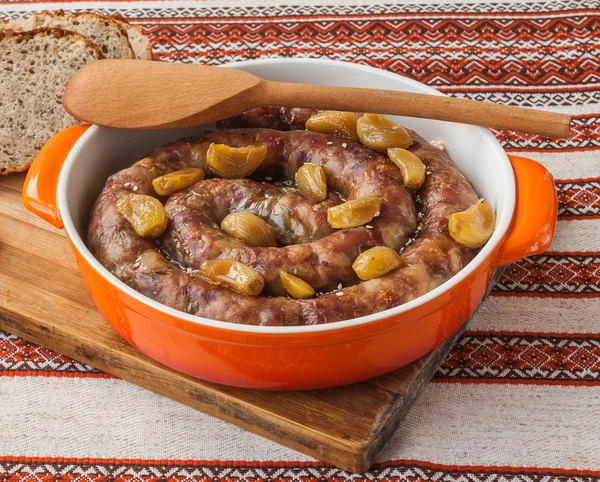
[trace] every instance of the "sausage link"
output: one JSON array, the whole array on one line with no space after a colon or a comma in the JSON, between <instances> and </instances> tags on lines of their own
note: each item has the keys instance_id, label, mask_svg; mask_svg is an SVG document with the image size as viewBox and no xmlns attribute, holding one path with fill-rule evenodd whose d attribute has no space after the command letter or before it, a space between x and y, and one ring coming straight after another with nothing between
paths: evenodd
<instances>
[{"instance_id":1,"label":"sausage link","mask_svg":"<svg viewBox=\"0 0 600 482\"><path fill-rule=\"evenodd\" d=\"M266 325L296 325L326 323L367 315L400 305L426 293L454 276L472 259L476 252L458 245L447 233L448 215L467 208L477 200L477 195L451 159L442 151L431 146L413 131L409 131L414 144L409 149L421 158L429 174L418 194L422 200L422 227L415 240L403 249L403 266L387 275L306 300L294 300L284 297L251 297L212 285L196 275L194 268L201 260L218 257L237 258L263 272L272 293L278 294L281 289L272 275L279 269L293 270L294 265L316 273L311 281L327 290L338 280L351 284L357 281L345 268L361 251L382 243L396 250L405 245L416 229L416 210L412 197L401 185L400 171L382 157L358 144L331 136L302 131L281 132L268 129L219 131L196 139L185 139L160 148L147 158L110 177L91 212L88 240L89 247L99 261L117 277L143 294L179 310L217 320ZM141 238L116 211L116 201L131 192L156 196L151 183L155 177L186 167L201 167L209 173L206 163L206 151L212 141L236 147L267 144L267 158L252 176L256 181L209 179L172 195L166 205L170 226L159 243ZM309 200L290 202L298 208L288 216L272 216L276 205L299 194L287 186L258 183L268 176L279 182L289 181L306 161L322 165L327 175L329 190L337 191L347 200L376 194L384 198L380 216L371 221L372 229L361 227L332 232L325 226L323 216L327 206L341 202L341 198L331 195L310 214L300 215ZM291 245L278 248L251 248L221 232L216 228L225 213L238 210L255 212L276 227L280 243ZM291 224L303 218L303 229L293 230ZM279 109L278 127L283 127L284 111ZM282 255L287 252L300 253L299 257Z\"/></svg>"},{"instance_id":2,"label":"sausage link","mask_svg":"<svg viewBox=\"0 0 600 482\"><path fill-rule=\"evenodd\" d=\"M402 186L399 171L382 157L357 144L350 145L342 140L309 132L297 131L285 132L260 130L262 131L238 131L237 135L249 140L248 135L253 133L255 142L267 142L269 155L257 173L277 171L283 179L290 181L299 167L306 161L321 165L325 171L330 187L350 199L377 195L383 197L383 206L379 215L369 226L338 230L331 229L327 222L327 208L342 201L337 195L317 204L299 194L296 190L245 180L210 179L172 196L165 206L170 222L164 241L164 248L171 258L188 267L196 268L204 261L211 259L233 259L252 266L265 278L267 294L285 295L279 275L282 269L303 279L317 290L331 290L340 284L345 285L358 282L357 277L351 266L354 260L363 250L383 244L397 250L408 240L416 226L416 213L411 196ZM248 247L217 229L221 221L229 212L251 211L274 226L284 247L278 248ZM304 231L304 227L312 224L314 233L310 236L290 237L290 231ZM228 131L228 142L232 142L233 131ZM160 151L151 157L161 157ZM207 144L202 138L196 142Z\"/></svg>"}]
</instances>

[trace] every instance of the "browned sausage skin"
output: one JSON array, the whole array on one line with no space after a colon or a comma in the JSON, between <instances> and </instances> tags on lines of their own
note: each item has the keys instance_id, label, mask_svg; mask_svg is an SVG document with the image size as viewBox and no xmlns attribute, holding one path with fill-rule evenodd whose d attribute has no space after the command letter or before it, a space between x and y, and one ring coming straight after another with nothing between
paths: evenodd
<instances>
[{"instance_id":1,"label":"browned sausage skin","mask_svg":"<svg viewBox=\"0 0 600 482\"><path fill-rule=\"evenodd\" d=\"M246 128L267 128L281 130L303 130L307 121L315 111L313 110L301 108L292 108L273 106L264 106L256 108L234 117L217 122L219 129Z\"/></svg>"},{"instance_id":2,"label":"browned sausage skin","mask_svg":"<svg viewBox=\"0 0 600 482\"><path fill-rule=\"evenodd\" d=\"M266 285L263 294L286 295L280 281L279 269L300 277L316 289L327 291L333 289L340 283L344 284L356 281L356 276L351 267L360 246L373 246L381 244L380 233L368 229L335 231L327 224L327 208L341 202L339 196L331 195L323 203L315 204L294 190L243 179L228 180L220 179L211 179L171 196L165 207L169 221L169 227L163 238L163 250L170 258L187 267L197 268L203 261L214 259L232 259L251 266L263 276ZM280 247L251 247L221 231L219 226L226 215L235 212L250 212L268 221L275 229Z\"/></svg>"},{"instance_id":3,"label":"browned sausage skin","mask_svg":"<svg viewBox=\"0 0 600 482\"><path fill-rule=\"evenodd\" d=\"M428 171L425 183L419 191L422 201L423 225L415 240L405 248L402 254L403 264L400 268L383 277L370 280L342 290L344 303L330 295L308 300L303 304L302 315L305 323L314 324L338 321L381 311L403 304L427 293L451 278L472 260L477 251L462 246L455 242L448 233L447 225L450 214L464 210L477 201L477 196L473 189L452 160L442 151L432 146L414 132L409 130L413 143L409 150L421 158Z\"/></svg>"},{"instance_id":4,"label":"browned sausage skin","mask_svg":"<svg viewBox=\"0 0 600 482\"><path fill-rule=\"evenodd\" d=\"M383 244L398 251L416 229L416 213L412 197L403 187L399 170L382 157L358 144L349 143L341 139L304 131L249 130L245 131L226 131L229 143L233 135L247 144L267 143L269 155L255 175L260 178L269 173L276 173L279 180L291 181L299 168L307 161L322 166L325 171L330 187L349 200L369 196L382 196L383 204L380 213L367 227L334 230L327 224L327 208L342 201L337 194L318 204L301 195L294 189L245 180L211 179L173 195L166 204L169 227L164 239L165 250L174 259L188 267L196 268L204 261L211 259L233 259L254 267L265 279L268 294L285 295L278 274L282 269L307 281L314 289L325 291L359 281L350 265L362 251ZM283 248L249 247L225 234L217 226L228 213L250 211L270 223L276 229ZM223 132L207 136L209 141L220 142ZM307 236L302 233L306 226L312 234ZM208 147L208 143L201 139L197 141ZM296 230L301 236L290 236Z\"/></svg>"},{"instance_id":5,"label":"browned sausage skin","mask_svg":"<svg viewBox=\"0 0 600 482\"><path fill-rule=\"evenodd\" d=\"M268 129L251 129L218 132L195 139L179 141L158 149L146 159L110 177L92 211L89 229L89 246L99 261L117 277L138 291L164 304L186 312L218 320L266 325L301 325L333 322L371 314L402 304L428 292L458 273L477 252L458 245L447 233L448 215L467 208L477 200L475 192L448 156L409 130L413 143L409 149L422 159L428 171L426 182L418 193L422 200L423 226L416 240L403 250L403 266L387 275L358 284L350 265L357 255L370 247L384 244L398 251L413 234L416 226L416 212L412 197L402 186L399 171L384 158L358 144L330 136L302 131L281 132ZM126 193L134 192L155 196L151 182L157 176L189 166L207 169L205 155L211 141L236 147L267 144L267 157L251 180L208 179L172 195L166 204L170 226L158 243L141 238L116 211L115 202ZM322 165L327 174L328 188L350 198L378 195L384 198L381 214L370 223L371 228L361 227L334 231L327 225L325 214L328 206L342 201L336 193L319 205L308 200L284 184L273 185L257 182L268 177L280 182L291 180L304 161ZM252 266L264 275L268 293L281 294L282 290L277 274L279 269L298 274L318 290L329 291L339 283L348 286L339 291L323 293L310 300L294 300L281 296L251 297L211 285L196 275L193 269L204 260L216 258L236 259ZM290 244L277 248L251 248L221 232L217 226L224 215L236 211L252 211L276 228L280 244ZM281 114L277 119L277 127L290 126ZM291 225L299 220L302 226L297 230ZM253 124L250 113L245 120Z\"/></svg>"}]
</instances>

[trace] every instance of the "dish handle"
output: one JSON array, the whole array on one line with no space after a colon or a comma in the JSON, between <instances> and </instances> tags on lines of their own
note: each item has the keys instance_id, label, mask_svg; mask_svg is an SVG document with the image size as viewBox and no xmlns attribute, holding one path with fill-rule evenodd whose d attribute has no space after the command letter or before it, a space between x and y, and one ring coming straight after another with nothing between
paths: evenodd
<instances>
[{"instance_id":1,"label":"dish handle","mask_svg":"<svg viewBox=\"0 0 600 482\"><path fill-rule=\"evenodd\" d=\"M493 263L494 267L501 267L523 258L545 252L550 246L554 236L557 222L558 204L556 190L553 177L546 168L536 161L527 158L516 156L509 156L514 171L516 184L516 196L515 213L507 235L497 253Z\"/></svg>"},{"instance_id":2,"label":"dish handle","mask_svg":"<svg viewBox=\"0 0 600 482\"><path fill-rule=\"evenodd\" d=\"M75 144L90 126L86 125L77 125L61 131L52 137L37 154L27 174L22 191L22 199L24 207L61 230L64 226L58 209L56 197L58 181L64 162Z\"/></svg>"}]
</instances>

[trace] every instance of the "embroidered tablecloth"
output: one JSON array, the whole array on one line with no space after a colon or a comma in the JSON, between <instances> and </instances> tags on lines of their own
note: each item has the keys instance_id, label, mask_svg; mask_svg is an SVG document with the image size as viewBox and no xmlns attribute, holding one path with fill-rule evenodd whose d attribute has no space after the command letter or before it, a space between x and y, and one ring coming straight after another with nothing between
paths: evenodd
<instances>
[{"instance_id":1,"label":"embroidered tablecloth","mask_svg":"<svg viewBox=\"0 0 600 482\"><path fill-rule=\"evenodd\" d=\"M540 160L555 176L560 206L557 236L549 252L511 265L380 457L379 465L361 477L324 465L301 454L6 333L0 333L0 481L65 482L171 482L237 480L301 481L358 480L505 481L600 480L600 0L570 0L549 2L418 0L413 3L383 4L373 0L334 1L221 1L75 1L71 2L0 0L0 18L10 19L43 9L92 10L107 14L120 13L147 31L159 60L215 64L266 57L302 57L338 59L370 65L416 79L453 96L564 112L573 115L573 132L569 140L550 140L539 136L500 132L495 133L507 151Z\"/></svg>"}]
</instances>

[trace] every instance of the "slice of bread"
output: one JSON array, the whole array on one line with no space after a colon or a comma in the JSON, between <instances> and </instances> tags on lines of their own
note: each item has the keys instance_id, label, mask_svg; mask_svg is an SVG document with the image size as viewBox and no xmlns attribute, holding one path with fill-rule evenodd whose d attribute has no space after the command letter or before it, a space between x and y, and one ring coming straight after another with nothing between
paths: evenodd
<instances>
[{"instance_id":1,"label":"slice of bread","mask_svg":"<svg viewBox=\"0 0 600 482\"><path fill-rule=\"evenodd\" d=\"M9 22L3 28L17 31L27 31L42 28L58 28L75 32L85 36L97 46L104 58L112 59L127 58L136 58L128 38L127 31L119 21L110 17L90 12L75 13L65 16L61 9L54 12L43 12L35 14L28 18Z\"/></svg>"},{"instance_id":2,"label":"slice of bread","mask_svg":"<svg viewBox=\"0 0 600 482\"><path fill-rule=\"evenodd\" d=\"M82 35L65 30L44 28L26 32L0 33L0 174L22 171L28 168L36 154L50 137L58 131L78 123L63 110L62 97L65 87L71 76L85 64L103 57L95 45Z\"/></svg>"},{"instance_id":3,"label":"slice of bread","mask_svg":"<svg viewBox=\"0 0 600 482\"><path fill-rule=\"evenodd\" d=\"M126 29L129 39L137 59L148 60L153 60L152 48L150 42L149 37L145 35L141 27L129 23L126 18L119 14L116 14L111 17L120 23Z\"/></svg>"}]
</instances>

